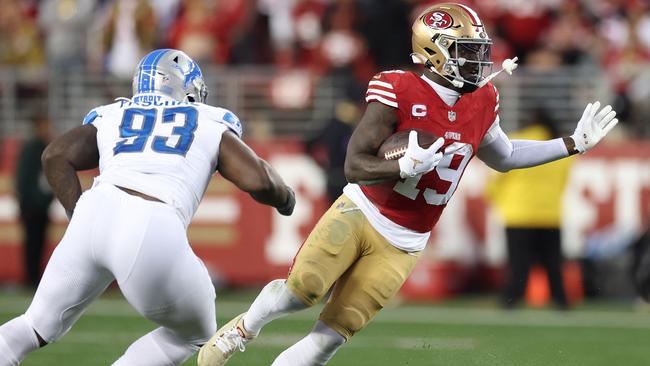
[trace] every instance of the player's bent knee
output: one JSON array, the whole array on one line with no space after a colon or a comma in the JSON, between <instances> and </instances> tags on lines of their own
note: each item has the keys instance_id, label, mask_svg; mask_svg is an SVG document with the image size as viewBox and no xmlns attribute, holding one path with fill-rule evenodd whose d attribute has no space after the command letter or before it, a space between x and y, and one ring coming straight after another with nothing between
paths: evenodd
<instances>
[{"instance_id":1,"label":"player's bent knee","mask_svg":"<svg viewBox=\"0 0 650 366\"><path fill-rule=\"evenodd\" d=\"M33 330L39 340L41 346L55 342L65 335L71 328L71 324L65 324L60 317L57 317L53 314L42 314L36 315L32 313L29 310L23 315L26 321Z\"/></svg>"},{"instance_id":2,"label":"player's bent knee","mask_svg":"<svg viewBox=\"0 0 650 366\"><path fill-rule=\"evenodd\" d=\"M177 337L185 343L200 346L207 342L217 329L214 312L208 312L213 315L200 314L194 311L179 311L179 309L173 307L165 311L143 312L143 315L148 319L160 325L171 332Z\"/></svg>"},{"instance_id":3,"label":"player's bent knee","mask_svg":"<svg viewBox=\"0 0 650 366\"><path fill-rule=\"evenodd\" d=\"M335 319L327 319L321 318L320 320L330 328L332 329L342 336L346 341L352 338L357 332L363 328L363 326L351 326L344 322L338 321Z\"/></svg>"},{"instance_id":4,"label":"player's bent knee","mask_svg":"<svg viewBox=\"0 0 650 366\"><path fill-rule=\"evenodd\" d=\"M185 343L195 345L199 347L206 343L217 330L216 322L214 319L210 322L203 321L189 320L186 322L171 322L163 317L153 317L147 314L146 318L155 322L171 332L177 337Z\"/></svg>"},{"instance_id":5,"label":"player's bent knee","mask_svg":"<svg viewBox=\"0 0 650 366\"><path fill-rule=\"evenodd\" d=\"M295 297L302 301L306 306L310 307L318 303L324 296L328 289L325 289L322 281L317 274L309 272L305 272L298 278L295 276L291 276L287 279L286 284L287 287Z\"/></svg>"},{"instance_id":6,"label":"player's bent knee","mask_svg":"<svg viewBox=\"0 0 650 366\"><path fill-rule=\"evenodd\" d=\"M319 318L325 324L340 334L348 340L367 325L370 321L370 319L381 309L373 309L372 311L368 311L362 307L358 306L355 308L351 308L343 309L339 308L335 310L326 308Z\"/></svg>"},{"instance_id":7,"label":"player's bent knee","mask_svg":"<svg viewBox=\"0 0 650 366\"><path fill-rule=\"evenodd\" d=\"M143 364L143 360L147 360L147 365L180 365L195 353L199 349L199 345L186 342L169 329L161 328L157 328L139 339L129 346L124 355L115 362L112 366L134 366Z\"/></svg>"}]
</instances>

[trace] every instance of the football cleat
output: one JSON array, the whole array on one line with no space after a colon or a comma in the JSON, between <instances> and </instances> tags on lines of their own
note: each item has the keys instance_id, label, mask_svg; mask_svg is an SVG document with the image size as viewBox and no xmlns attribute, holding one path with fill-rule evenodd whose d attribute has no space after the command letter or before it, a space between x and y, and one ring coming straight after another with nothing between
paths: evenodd
<instances>
[{"instance_id":1,"label":"football cleat","mask_svg":"<svg viewBox=\"0 0 650 366\"><path fill-rule=\"evenodd\" d=\"M251 334L246 331L243 326L243 317L246 313L242 313L230 321L218 330L216 334L200 349L197 362L199 366L220 366L224 365L236 351L245 352L245 345L256 337L256 335Z\"/></svg>"}]
</instances>

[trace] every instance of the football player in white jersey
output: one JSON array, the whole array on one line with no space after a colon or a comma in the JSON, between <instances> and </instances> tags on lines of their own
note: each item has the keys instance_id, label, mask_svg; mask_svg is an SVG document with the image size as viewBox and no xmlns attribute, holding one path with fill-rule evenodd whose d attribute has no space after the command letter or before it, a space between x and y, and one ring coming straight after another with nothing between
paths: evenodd
<instances>
[{"instance_id":1,"label":"football player in white jersey","mask_svg":"<svg viewBox=\"0 0 650 366\"><path fill-rule=\"evenodd\" d=\"M49 261L42 280L26 313L0 326L0 366L18 365L28 353L57 340L67 332L91 302L115 279L131 305L142 315L161 326L133 343L113 365L179 365L196 352L215 332L215 291L203 262L191 250L186 235L186 229L215 170L261 203L275 207L282 215L291 215L295 204L295 196L275 171L241 141L242 127L237 117L230 111L204 104L207 92L200 69L187 55L178 50L160 49L145 56L138 66L133 82L134 95L131 99L121 98L116 103L96 108L85 117L83 125L68 132L50 144L43 155L44 171L53 190L71 218L65 234ZM82 194L76 171L98 167L101 171L92 188Z\"/></svg>"}]
</instances>

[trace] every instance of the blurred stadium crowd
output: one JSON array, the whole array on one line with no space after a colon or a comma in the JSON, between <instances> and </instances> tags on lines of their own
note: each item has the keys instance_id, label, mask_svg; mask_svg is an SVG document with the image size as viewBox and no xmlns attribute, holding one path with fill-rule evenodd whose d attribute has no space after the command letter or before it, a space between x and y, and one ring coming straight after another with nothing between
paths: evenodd
<instances>
[{"instance_id":1,"label":"blurred stadium crowd","mask_svg":"<svg viewBox=\"0 0 650 366\"><path fill-rule=\"evenodd\" d=\"M0 3L0 63L1 67L47 68L58 73L73 73L81 70L112 75L118 78L129 79L138 59L152 48L167 47L182 49L202 65L271 65L282 70L296 68L307 69L314 75L343 75L346 79L346 98L361 100L368 79L378 70L409 66L410 23L420 10L434 2L429 0L90 0L5 0ZM517 54L523 64L534 68L551 69L565 65L596 65L605 72L613 94L616 109L633 136L650 134L643 117L648 113L650 93L650 2L645 0L535 0L527 1L505 0L464 1L475 8L485 21L494 41L493 58L496 63Z\"/></svg>"}]
</instances>

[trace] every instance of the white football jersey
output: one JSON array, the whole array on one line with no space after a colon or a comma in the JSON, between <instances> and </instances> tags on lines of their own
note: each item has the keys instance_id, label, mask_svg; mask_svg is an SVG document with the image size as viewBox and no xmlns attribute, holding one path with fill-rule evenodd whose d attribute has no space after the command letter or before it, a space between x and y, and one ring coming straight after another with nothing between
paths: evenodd
<instances>
[{"instance_id":1,"label":"white football jersey","mask_svg":"<svg viewBox=\"0 0 650 366\"><path fill-rule=\"evenodd\" d=\"M96 179L96 183L103 182L134 190L156 198L174 207L186 226L188 226L217 166L219 149L222 133L230 129L241 139L242 129L240 121L233 113L225 109L192 102L180 102L166 96L157 94L139 94L130 99L123 98L112 104L98 107L90 111L84 120L83 124L91 124L97 128L97 141L100 159L99 164L100 174Z\"/></svg>"}]
</instances>

